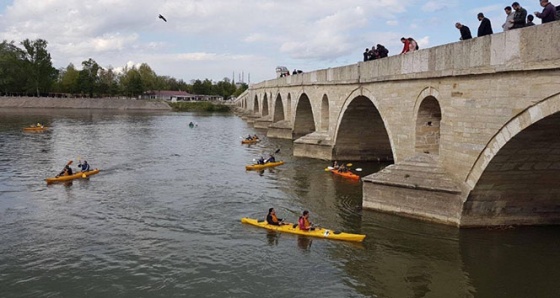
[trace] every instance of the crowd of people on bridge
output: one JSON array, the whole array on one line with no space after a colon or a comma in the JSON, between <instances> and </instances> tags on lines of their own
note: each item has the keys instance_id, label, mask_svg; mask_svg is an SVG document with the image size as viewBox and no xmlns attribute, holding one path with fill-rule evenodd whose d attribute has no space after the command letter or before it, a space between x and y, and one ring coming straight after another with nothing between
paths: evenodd
<instances>
[{"instance_id":1,"label":"crowd of people on bridge","mask_svg":"<svg viewBox=\"0 0 560 298\"><path fill-rule=\"evenodd\" d=\"M513 2L511 5L504 8L506 19L501 28L505 31L522 28L535 25L533 21L535 17L540 18L543 24L560 20L560 6L555 6L548 0L539 0L540 4L544 9L540 12L535 11L534 14L528 14L526 9L518 2ZM378 44L376 48L366 49L363 55L363 62L386 57L388 56L388 51L384 46ZM494 33L492 27L491 21L481 12L476 16L480 22L477 33L477 37L481 37L486 35L490 35ZM407 38L402 37L403 49L400 54L413 52L419 49L418 44L412 37ZM460 32L460 40L465 40L472 39L473 37L469 27L459 22L454 25ZM383 51L379 50L380 45Z\"/></svg>"}]
</instances>

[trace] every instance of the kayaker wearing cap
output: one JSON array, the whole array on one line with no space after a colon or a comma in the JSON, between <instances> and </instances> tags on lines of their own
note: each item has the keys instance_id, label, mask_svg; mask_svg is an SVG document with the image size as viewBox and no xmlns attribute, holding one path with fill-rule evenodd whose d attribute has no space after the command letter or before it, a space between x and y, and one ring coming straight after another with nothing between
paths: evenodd
<instances>
[{"instance_id":1,"label":"kayaker wearing cap","mask_svg":"<svg viewBox=\"0 0 560 298\"><path fill-rule=\"evenodd\" d=\"M266 219L268 224L273 225L277 225L277 226L281 225L285 225L287 223L282 223L283 219L277 218L274 208L270 208Z\"/></svg>"},{"instance_id":2,"label":"kayaker wearing cap","mask_svg":"<svg viewBox=\"0 0 560 298\"><path fill-rule=\"evenodd\" d=\"M79 162L78 166L81 170L82 172L86 172L91 170L90 166L87 162L87 161L83 160L85 161L83 163Z\"/></svg>"},{"instance_id":3,"label":"kayaker wearing cap","mask_svg":"<svg viewBox=\"0 0 560 298\"><path fill-rule=\"evenodd\" d=\"M314 229L312 226L312 224L309 220L309 211L305 210L304 210L302 214L302 216L300 216L298 221L299 229L305 231L315 230Z\"/></svg>"}]
</instances>

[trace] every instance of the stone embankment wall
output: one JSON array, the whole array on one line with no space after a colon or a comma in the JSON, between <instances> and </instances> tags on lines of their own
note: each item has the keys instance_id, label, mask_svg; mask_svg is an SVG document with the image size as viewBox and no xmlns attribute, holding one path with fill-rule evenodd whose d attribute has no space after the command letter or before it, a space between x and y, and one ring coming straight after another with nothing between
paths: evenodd
<instances>
[{"instance_id":1,"label":"stone embankment wall","mask_svg":"<svg viewBox=\"0 0 560 298\"><path fill-rule=\"evenodd\" d=\"M171 107L167 103L158 101L152 101L129 99L105 98L48 98L26 97L0 97L0 108L46 108L77 109L101 109L124 110L171 110Z\"/></svg>"}]
</instances>

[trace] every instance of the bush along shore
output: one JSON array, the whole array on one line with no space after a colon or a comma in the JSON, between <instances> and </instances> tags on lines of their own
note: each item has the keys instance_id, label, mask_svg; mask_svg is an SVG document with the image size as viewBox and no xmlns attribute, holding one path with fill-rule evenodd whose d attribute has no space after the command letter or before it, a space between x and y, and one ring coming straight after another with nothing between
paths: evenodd
<instances>
[{"instance_id":1,"label":"bush along shore","mask_svg":"<svg viewBox=\"0 0 560 298\"><path fill-rule=\"evenodd\" d=\"M214 112L230 112L231 110L229 106L220 104L216 104L209 102L205 101L203 102L176 102L168 103L174 111L181 112L199 111Z\"/></svg>"}]
</instances>

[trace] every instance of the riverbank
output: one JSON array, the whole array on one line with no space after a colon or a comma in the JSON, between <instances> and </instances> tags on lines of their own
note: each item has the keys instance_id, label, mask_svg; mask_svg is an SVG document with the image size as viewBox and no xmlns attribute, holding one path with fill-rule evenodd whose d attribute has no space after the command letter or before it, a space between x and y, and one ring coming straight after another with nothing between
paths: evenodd
<instances>
[{"instance_id":1,"label":"riverbank","mask_svg":"<svg viewBox=\"0 0 560 298\"><path fill-rule=\"evenodd\" d=\"M152 101L129 99L107 98L55 98L21 97L0 97L0 108L38 108L55 109L59 108L66 109L100 109L123 110L171 110L171 107L167 103L160 101Z\"/></svg>"},{"instance_id":2,"label":"riverbank","mask_svg":"<svg viewBox=\"0 0 560 298\"><path fill-rule=\"evenodd\" d=\"M173 110L173 111L182 112L200 111L209 112L230 112L231 110L230 106L225 105L221 104L215 104L211 102L205 101L199 102L181 102L169 103Z\"/></svg>"}]
</instances>

